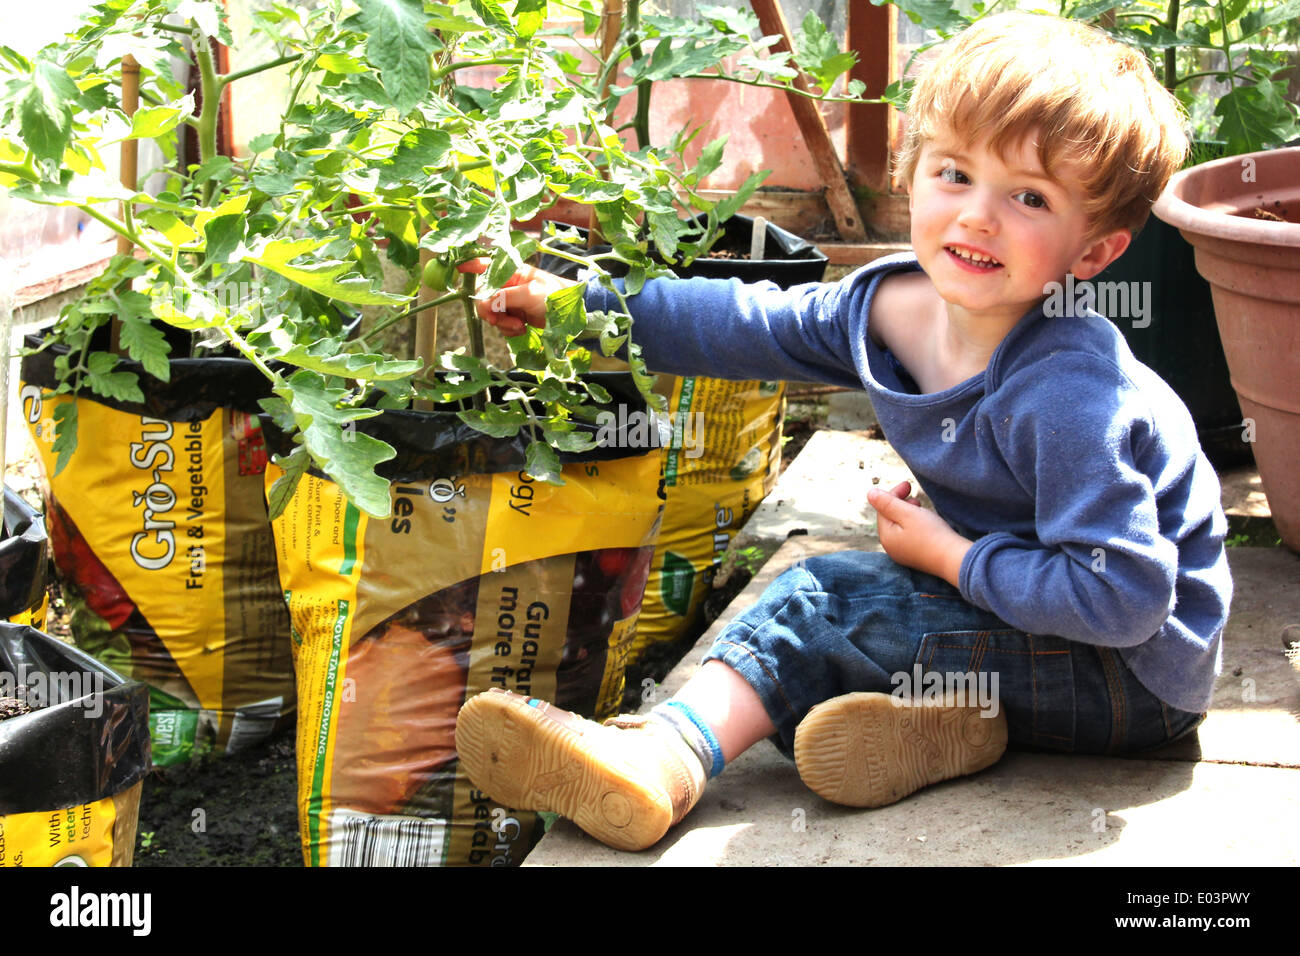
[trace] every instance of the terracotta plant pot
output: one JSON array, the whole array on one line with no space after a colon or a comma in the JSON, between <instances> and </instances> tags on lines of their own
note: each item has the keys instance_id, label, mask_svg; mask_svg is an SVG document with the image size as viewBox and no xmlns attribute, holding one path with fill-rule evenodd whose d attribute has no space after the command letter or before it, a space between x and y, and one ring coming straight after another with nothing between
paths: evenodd
<instances>
[{"instance_id":1,"label":"terracotta plant pot","mask_svg":"<svg viewBox=\"0 0 1300 956\"><path fill-rule=\"evenodd\" d=\"M1178 229L1195 248L1197 269L1211 285L1217 322L1232 381L1245 417L1243 434L1253 447L1263 486L1282 540L1290 549L1300 551L1300 151L1299 147L1235 156L1187 169L1174 177L1154 207L1155 215Z\"/></svg>"}]
</instances>

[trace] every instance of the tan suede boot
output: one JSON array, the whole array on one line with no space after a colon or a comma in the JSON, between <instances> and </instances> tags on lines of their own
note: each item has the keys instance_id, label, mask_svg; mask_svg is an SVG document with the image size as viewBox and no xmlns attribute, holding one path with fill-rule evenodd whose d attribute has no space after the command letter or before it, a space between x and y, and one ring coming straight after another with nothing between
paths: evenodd
<instances>
[{"instance_id":1,"label":"tan suede boot","mask_svg":"<svg viewBox=\"0 0 1300 956\"><path fill-rule=\"evenodd\" d=\"M599 724L542 702L496 688L473 697L461 708L456 729L456 746L462 767L475 785L500 803L518 809L552 811L564 816L601 842L620 850L641 850L654 844L697 803L707 778L699 758L673 728L643 716L623 715Z\"/></svg>"},{"instance_id":2,"label":"tan suede boot","mask_svg":"<svg viewBox=\"0 0 1300 956\"><path fill-rule=\"evenodd\" d=\"M849 693L813 707L797 727L794 748L796 767L805 785L828 801L854 807L878 807L890 804L929 784L982 770L996 762L1006 750L1008 735L1005 715L983 716L980 707L903 700L884 693Z\"/></svg>"}]
</instances>

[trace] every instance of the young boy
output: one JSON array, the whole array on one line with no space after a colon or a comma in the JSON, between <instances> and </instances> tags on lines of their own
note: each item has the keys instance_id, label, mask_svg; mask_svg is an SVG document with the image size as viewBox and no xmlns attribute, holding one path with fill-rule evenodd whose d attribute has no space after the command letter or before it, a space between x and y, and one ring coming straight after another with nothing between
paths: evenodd
<instances>
[{"instance_id":1,"label":"young boy","mask_svg":"<svg viewBox=\"0 0 1300 956\"><path fill-rule=\"evenodd\" d=\"M630 302L648 366L677 374L813 381L867 388L886 437L925 488L938 514L907 501L909 486L869 492L884 553L845 553L807 560L789 569L720 635L699 671L672 700L643 717L619 717L603 726L505 691L480 694L462 708L456 734L461 766L483 791L513 808L555 810L610 846L636 850L653 844L697 802L706 779L764 736L792 755L804 783L828 800L854 806L884 806L923 786L996 763L1007 745L1085 753L1128 753L1158 746L1195 728L1209 703L1231 591L1217 477L1199 448L1188 411L1161 379L1134 359L1117 329L1093 311L1049 317L1042 306L1057 282L1090 280L1123 252L1188 148L1175 102L1154 80L1141 54L1076 23L1038 15L1003 14L979 22L945 47L916 83L899 170L910 187L913 255L886 256L835 284L779 289L717 280L653 281ZM950 692L940 701L901 700L890 692L917 667L934 674L997 675L1000 706L984 710ZM546 296L567 282L526 269L484 315L507 335L544 320ZM602 308L607 294L593 284L586 291L588 308Z\"/></svg>"}]
</instances>

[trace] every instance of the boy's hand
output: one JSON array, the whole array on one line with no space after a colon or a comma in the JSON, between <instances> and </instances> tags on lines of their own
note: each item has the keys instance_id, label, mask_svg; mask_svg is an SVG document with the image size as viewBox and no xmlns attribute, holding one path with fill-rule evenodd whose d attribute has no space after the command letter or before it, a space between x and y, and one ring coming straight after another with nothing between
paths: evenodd
<instances>
[{"instance_id":1,"label":"boy's hand","mask_svg":"<svg viewBox=\"0 0 1300 956\"><path fill-rule=\"evenodd\" d=\"M547 296L577 283L525 264L507 281L506 286L486 298L476 300L476 311L483 320L497 328L506 336L514 336L524 333L526 324L541 328L545 323ZM463 273L484 274L490 265L490 259L481 258L461 263L456 269Z\"/></svg>"},{"instance_id":2,"label":"boy's hand","mask_svg":"<svg viewBox=\"0 0 1300 956\"><path fill-rule=\"evenodd\" d=\"M906 500L911 490L909 482L902 482L888 492L873 487L868 493L869 502L877 511L878 519L877 526L879 539L886 553L897 563L941 578L958 588L961 563L972 542L953 531L938 515Z\"/></svg>"}]
</instances>

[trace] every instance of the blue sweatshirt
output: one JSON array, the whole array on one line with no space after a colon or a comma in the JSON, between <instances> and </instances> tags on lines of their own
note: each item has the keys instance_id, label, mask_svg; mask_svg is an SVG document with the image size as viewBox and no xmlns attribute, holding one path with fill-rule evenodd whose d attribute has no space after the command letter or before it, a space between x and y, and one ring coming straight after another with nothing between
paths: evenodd
<instances>
[{"instance_id":1,"label":"blue sweatshirt","mask_svg":"<svg viewBox=\"0 0 1300 956\"><path fill-rule=\"evenodd\" d=\"M881 258L834 284L806 284L783 292L775 284L703 279L652 281L628 301L635 319L633 334L651 370L683 375L810 381L867 389L884 434L950 526L974 542L960 566L961 596L1020 630L1116 648L1141 683L1171 706L1190 712L1206 711L1221 662L1221 644L1232 588L1223 541L1227 528L1216 474L1200 449L1191 415L1178 397L1156 374L1135 359L1117 328L1097 313L1049 319L1040 306L1024 316L1000 343L983 372L944 391L920 395L902 366L867 334L871 300L881 278L889 272L920 269L913 254ZM592 283L585 294L588 310L616 308L616 299Z\"/></svg>"}]
</instances>

